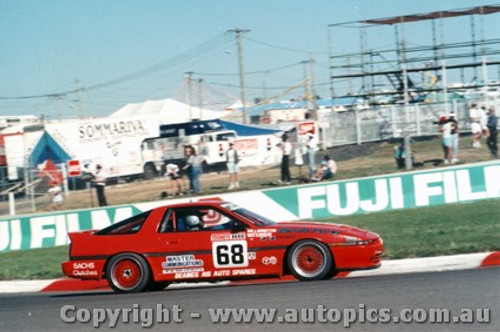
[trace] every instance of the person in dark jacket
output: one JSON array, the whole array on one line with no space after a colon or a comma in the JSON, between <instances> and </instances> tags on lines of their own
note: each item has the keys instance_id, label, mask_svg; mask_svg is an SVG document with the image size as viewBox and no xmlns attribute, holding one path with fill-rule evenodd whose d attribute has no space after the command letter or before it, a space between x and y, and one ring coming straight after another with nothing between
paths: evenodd
<instances>
[{"instance_id":1,"label":"person in dark jacket","mask_svg":"<svg viewBox=\"0 0 500 332\"><path fill-rule=\"evenodd\" d=\"M497 158L498 156L498 145L497 147L498 132L497 128L498 124L498 120L496 115L495 114L495 110L493 106L489 108L488 113L487 126L489 131L489 135L487 139L487 145L490 151L492 157Z\"/></svg>"}]
</instances>

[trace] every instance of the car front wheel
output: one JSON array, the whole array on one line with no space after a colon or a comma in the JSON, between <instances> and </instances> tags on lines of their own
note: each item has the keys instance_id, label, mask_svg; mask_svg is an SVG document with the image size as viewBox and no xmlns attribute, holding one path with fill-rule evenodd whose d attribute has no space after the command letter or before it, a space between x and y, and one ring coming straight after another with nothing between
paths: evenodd
<instances>
[{"instance_id":1,"label":"car front wheel","mask_svg":"<svg viewBox=\"0 0 500 332\"><path fill-rule=\"evenodd\" d=\"M143 291L147 286L151 276L150 270L148 265L144 258L136 254L130 253L122 253L111 258L106 268L106 277L111 288L117 292L128 292L130 293Z\"/></svg>"},{"instance_id":2,"label":"car front wheel","mask_svg":"<svg viewBox=\"0 0 500 332\"><path fill-rule=\"evenodd\" d=\"M333 261L331 253L327 246L320 242L312 240L303 240L294 244L290 249L287 258L288 267L294 277L302 281L308 281L325 279L330 277L333 266Z\"/></svg>"}]
</instances>

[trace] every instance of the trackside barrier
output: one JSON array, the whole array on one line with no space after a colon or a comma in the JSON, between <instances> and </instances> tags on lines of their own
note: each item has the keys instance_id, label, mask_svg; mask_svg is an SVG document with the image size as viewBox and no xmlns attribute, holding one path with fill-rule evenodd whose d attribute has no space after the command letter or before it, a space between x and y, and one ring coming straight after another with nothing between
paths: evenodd
<instances>
[{"instance_id":1,"label":"trackside barrier","mask_svg":"<svg viewBox=\"0 0 500 332\"><path fill-rule=\"evenodd\" d=\"M231 193L201 197L197 200L210 199L227 200L278 221L341 216L370 212L429 206L496 198L500 198L500 161L489 162L450 167L427 171L416 171L379 176L295 186L282 187L273 189ZM108 207L19 216L0 219L0 252L7 251L50 247L69 244L67 233L80 230L99 229L136 214L158 206L182 202L188 202L191 198L184 198Z\"/></svg>"}]
</instances>

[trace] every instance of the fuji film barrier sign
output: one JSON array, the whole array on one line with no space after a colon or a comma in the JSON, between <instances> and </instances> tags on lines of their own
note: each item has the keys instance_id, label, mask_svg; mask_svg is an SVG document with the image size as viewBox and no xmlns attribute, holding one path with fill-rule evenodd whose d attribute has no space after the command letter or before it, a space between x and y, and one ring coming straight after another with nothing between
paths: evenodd
<instances>
[{"instance_id":1,"label":"fuji film barrier sign","mask_svg":"<svg viewBox=\"0 0 500 332\"><path fill-rule=\"evenodd\" d=\"M240 192L202 197L198 199L214 198L229 201L277 221L288 221L300 219L338 217L361 213L430 206L488 199L500 198L500 161L445 168L430 171L410 172L381 176L287 187L258 191ZM102 228L139 213L158 206L189 201L189 198L89 209L13 217L0 220L0 252L50 247L69 244L68 232Z\"/></svg>"},{"instance_id":2,"label":"fuji film barrier sign","mask_svg":"<svg viewBox=\"0 0 500 332\"><path fill-rule=\"evenodd\" d=\"M337 217L361 213L410 208L465 202L500 197L500 162L496 161L491 163L473 164L468 166L444 168L433 171L398 173L390 175L321 183L312 185L263 191L266 195L300 219Z\"/></svg>"}]
</instances>

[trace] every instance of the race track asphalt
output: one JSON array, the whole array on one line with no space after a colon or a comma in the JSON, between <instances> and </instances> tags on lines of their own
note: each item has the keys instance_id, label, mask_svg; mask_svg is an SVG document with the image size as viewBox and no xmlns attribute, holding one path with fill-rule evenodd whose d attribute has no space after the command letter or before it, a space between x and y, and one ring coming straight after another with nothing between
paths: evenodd
<instances>
[{"instance_id":1,"label":"race track asphalt","mask_svg":"<svg viewBox=\"0 0 500 332\"><path fill-rule=\"evenodd\" d=\"M164 310L176 305L183 310L179 315L183 323L174 323L171 311L170 323L153 323L152 330L173 331L337 331L344 330L359 331L500 331L500 268L486 268L482 269L442 272L405 274L372 277L339 279L315 282L296 282L213 287L196 287L135 294L117 294L109 292L57 293L41 293L0 295L0 331L89 331L93 329L92 323L64 323L60 317L61 312L65 305L75 306L83 318L95 308L128 308L139 313L138 308L154 310L160 304ZM330 309L331 317L323 314L322 318L337 320L335 313L340 312L345 316L344 309L358 309L356 315L365 317L368 309L391 309L391 316L398 316L401 309L413 309L414 313L437 308L448 308L453 316L461 313L461 308L488 308L490 323L437 323L354 323L346 330L342 322L288 323L288 319L294 320L293 312L286 309L319 308L321 312ZM271 323L258 324L212 323L208 308L278 308L278 314L286 318L285 323L279 323L277 318ZM123 323L121 315L116 330L141 330L141 323ZM68 310L68 318L74 318L77 312ZM142 322L147 323L148 313L144 313ZM109 320L102 324L100 330L108 327ZM129 315L130 320L134 320L133 314Z\"/></svg>"}]
</instances>

